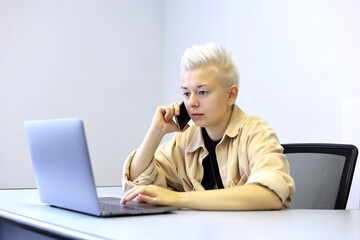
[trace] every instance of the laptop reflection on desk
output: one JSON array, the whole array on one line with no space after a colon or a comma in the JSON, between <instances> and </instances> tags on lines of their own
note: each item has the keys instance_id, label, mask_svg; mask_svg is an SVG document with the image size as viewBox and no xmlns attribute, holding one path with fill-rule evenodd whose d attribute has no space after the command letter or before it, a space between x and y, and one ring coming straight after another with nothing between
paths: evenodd
<instances>
[{"instance_id":1,"label":"laptop reflection on desk","mask_svg":"<svg viewBox=\"0 0 360 240\"><path fill-rule=\"evenodd\" d=\"M41 201L49 205L101 217L137 215L146 214L167 213L178 209L177 208L166 206L158 206L151 204L132 202L125 204L120 204L120 198L108 197L98 199L96 190L84 128L83 121L77 118L70 119L60 119L29 121L25 121L24 125L31 156L33 168Z\"/></svg>"}]
</instances>

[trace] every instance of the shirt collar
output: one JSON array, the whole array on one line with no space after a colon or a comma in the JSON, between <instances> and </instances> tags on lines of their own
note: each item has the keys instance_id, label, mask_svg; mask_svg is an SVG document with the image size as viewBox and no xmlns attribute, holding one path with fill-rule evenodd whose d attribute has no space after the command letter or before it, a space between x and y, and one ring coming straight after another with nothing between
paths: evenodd
<instances>
[{"instance_id":1,"label":"shirt collar","mask_svg":"<svg viewBox=\"0 0 360 240\"><path fill-rule=\"evenodd\" d=\"M236 105L234 105L230 119L230 120L224 134L225 137L225 135L231 138L237 137L237 136L239 133L239 129L244 125L244 121L246 117L246 114Z\"/></svg>"},{"instance_id":2,"label":"shirt collar","mask_svg":"<svg viewBox=\"0 0 360 240\"><path fill-rule=\"evenodd\" d=\"M240 128L243 126L246 115L237 105L234 105L232 110L232 114L231 115L230 120L221 141L223 141L224 137L225 136L229 136L227 137L232 138L237 137ZM206 149L204 141L202 134L201 127L194 126L196 127L196 128L195 132L188 145L188 148L187 153L194 152L200 148L203 148L206 152Z\"/></svg>"},{"instance_id":3,"label":"shirt collar","mask_svg":"<svg viewBox=\"0 0 360 240\"><path fill-rule=\"evenodd\" d=\"M194 134L192 138L191 138L189 143L187 152L190 153L190 152L194 152L200 148L206 149L204 141L202 134L201 127L197 127L196 125L196 129Z\"/></svg>"}]
</instances>

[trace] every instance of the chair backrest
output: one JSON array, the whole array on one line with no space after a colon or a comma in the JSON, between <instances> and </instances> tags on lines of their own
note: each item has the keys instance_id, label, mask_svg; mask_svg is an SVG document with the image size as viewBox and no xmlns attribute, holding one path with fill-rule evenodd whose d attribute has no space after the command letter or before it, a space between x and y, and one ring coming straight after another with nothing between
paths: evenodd
<instances>
[{"instance_id":1,"label":"chair backrest","mask_svg":"<svg viewBox=\"0 0 360 240\"><path fill-rule=\"evenodd\" d=\"M296 191L292 197L291 204L294 209L345 209L347 202L354 173L358 150L355 146L344 144L309 144L306 143L302 144L281 144L284 148L284 152L289 162L291 174L295 181Z\"/></svg>"}]
</instances>

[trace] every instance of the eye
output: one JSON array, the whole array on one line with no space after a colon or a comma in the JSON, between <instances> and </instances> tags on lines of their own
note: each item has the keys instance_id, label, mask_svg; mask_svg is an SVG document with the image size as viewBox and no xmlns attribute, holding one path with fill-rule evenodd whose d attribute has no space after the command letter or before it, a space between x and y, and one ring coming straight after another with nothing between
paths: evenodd
<instances>
[{"instance_id":1,"label":"eye","mask_svg":"<svg viewBox=\"0 0 360 240\"><path fill-rule=\"evenodd\" d=\"M206 95L208 92L203 90L198 92L200 93L198 94L202 95Z\"/></svg>"},{"instance_id":2,"label":"eye","mask_svg":"<svg viewBox=\"0 0 360 240\"><path fill-rule=\"evenodd\" d=\"M190 96L190 93L188 92L183 92L183 96L186 97Z\"/></svg>"}]
</instances>

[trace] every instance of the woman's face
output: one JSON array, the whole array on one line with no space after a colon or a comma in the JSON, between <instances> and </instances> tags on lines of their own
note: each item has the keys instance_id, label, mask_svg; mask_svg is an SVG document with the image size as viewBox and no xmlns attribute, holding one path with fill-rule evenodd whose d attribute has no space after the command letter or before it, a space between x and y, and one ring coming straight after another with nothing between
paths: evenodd
<instances>
[{"instance_id":1,"label":"woman's face","mask_svg":"<svg viewBox=\"0 0 360 240\"><path fill-rule=\"evenodd\" d=\"M209 128L220 126L226 126L229 119L227 116L231 113L231 107L233 103L229 101L229 91L223 87L221 83L217 79L214 70L203 68L198 68L191 71L185 71L183 75L182 85L181 88L183 92L185 106L191 118L197 126Z\"/></svg>"}]
</instances>

